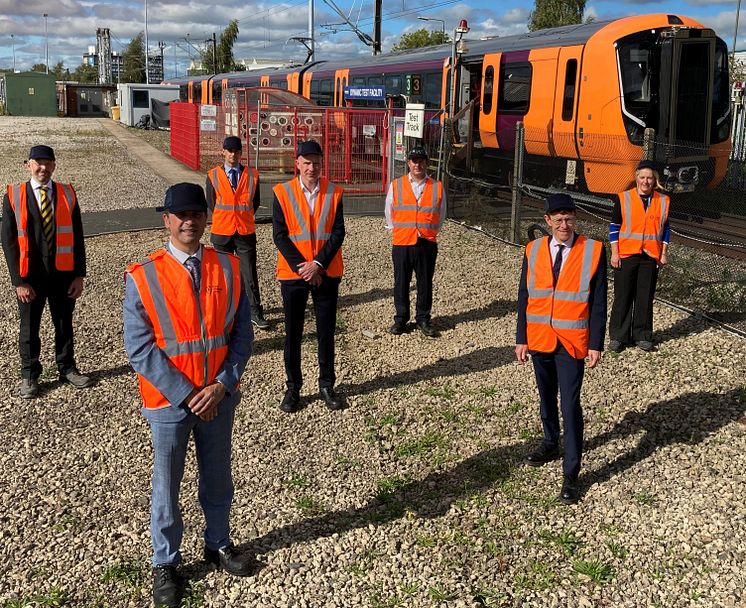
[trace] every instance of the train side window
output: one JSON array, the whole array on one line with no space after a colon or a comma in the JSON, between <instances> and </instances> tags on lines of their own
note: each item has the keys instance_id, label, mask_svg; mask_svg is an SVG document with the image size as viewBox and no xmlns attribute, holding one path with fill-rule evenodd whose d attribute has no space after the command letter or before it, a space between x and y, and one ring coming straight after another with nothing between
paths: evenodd
<instances>
[{"instance_id":1,"label":"train side window","mask_svg":"<svg viewBox=\"0 0 746 608\"><path fill-rule=\"evenodd\" d=\"M402 83L402 78L399 76L387 76L385 79L385 85L387 94L400 94L403 92Z\"/></svg>"},{"instance_id":2,"label":"train side window","mask_svg":"<svg viewBox=\"0 0 746 608\"><path fill-rule=\"evenodd\" d=\"M323 106L332 106L333 82L330 78L319 81L318 99L317 101L318 105Z\"/></svg>"},{"instance_id":3,"label":"train side window","mask_svg":"<svg viewBox=\"0 0 746 608\"><path fill-rule=\"evenodd\" d=\"M364 77L355 77L351 79L351 83L352 85L363 86L367 84L366 82L366 78Z\"/></svg>"},{"instance_id":4,"label":"train side window","mask_svg":"<svg viewBox=\"0 0 746 608\"><path fill-rule=\"evenodd\" d=\"M562 121L571 121L574 113L574 101L576 85L577 69L577 59L571 59L567 61L566 68L564 88L562 108Z\"/></svg>"},{"instance_id":5,"label":"train side window","mask_svg":"<svg viewBox=\"0 0 746 608\"><path fill-rule=\"evenodd\" d=\"M440 108L441 86L441 81L442 75L439 73L428 73L424 75L424 102L427 109L435 109Z\"/></svg>"},{"instance_id":6,"label":"train side window","mask_svg":"<svg viewBox=\"0 0 746 608\"><path fill-rule=\"evenodd\" d=\"M498 108L499 113L516 114L526 114L529 106L531 82L532 68L530 63L515 63L501 66Z\"/></svg>"},{"instance_id":7,"label":"train side window","mask_svg":"<svg viewBox=\"0 0 746 608\"><path fill-rule=\"evenodd\" d=\"M485 71L483 86L483 104L482 113L486 115L490 115L492 108L493 93L494 81L494 70L493 66L488 66Z\"/></svg>"},{"instance_id":8,"label":"train side window","mask_svg":"<svg viewBox=\"0 0 746 608\"><path fill-rule=\"evenodd\" d=\"M370 76L367 83L368 85L377 86L375 85L380 86L384 84L383 79L383 77L379 76Z\"/></svg>"}]
</instances>

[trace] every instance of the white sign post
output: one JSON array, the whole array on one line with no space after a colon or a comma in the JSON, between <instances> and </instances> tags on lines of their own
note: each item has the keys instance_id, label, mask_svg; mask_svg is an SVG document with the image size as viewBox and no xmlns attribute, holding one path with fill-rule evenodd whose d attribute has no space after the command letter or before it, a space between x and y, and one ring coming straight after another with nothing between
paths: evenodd
<instances>
[{"instance_id":1,"label":"white sign post","mask_svg":"<svg viewBox=\"0 0 746 608\"><path fill-rule=\"evenodd\" d=\"M422 138L424 133L424 116L425 104L411 104L407 103L405 111L405 116L404 135L408 137Z\"/></svg>"}]
</instances>

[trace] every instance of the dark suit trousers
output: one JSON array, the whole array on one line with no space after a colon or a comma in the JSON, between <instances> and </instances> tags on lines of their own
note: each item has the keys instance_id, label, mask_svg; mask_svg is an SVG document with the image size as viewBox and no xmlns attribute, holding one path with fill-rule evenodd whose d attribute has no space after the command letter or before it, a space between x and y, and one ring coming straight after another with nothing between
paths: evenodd
<instances>
[{"instance_id":1,"label":"dark suit trousers","mask_svg":"<svg viewBox=\"0 0 746 608\"><path fill-rule=\"evenodd\" d=\"M406 324L410 318L410 301L409 290L413 272L416 276L417 286L416 309L415 321L419 323L430 322L432 305L433 281L438 249L437 243L419 237L416 245L393 245L392 250L392 256L394 271L394 294L395 314L394 319L397 324Z\"/></svg>"},{"instance_id":2,"label":"dark suit trousers","mask_svg":"<svg viewBox=\"0 0 746 608\"><path fill-rule=\"evenodd\" d=\"M217 251L228 253L234 253L239 257L241 274L251 309L253 315L262 313L257 268L257 243L256 234L242 235L236 233L232 236L211 235L211 241Z\"/></svg>"},{"instance_id":3,"label":"dark suit trousers","mask_svg":"<svg viewBox=\"0 0 746 608\"><path fill-rule=\"evenodd\" d=\"M310 293L313 301L317 332L319 375L319 388L332 388L336 380L334 365L335 353L334 337L335 333L337 304L340 279L324 277L320 286L313 288L303 280L280 281L285 320L285 333L284 358L288 389L300 390L303 383L301 368L301 350L306 304Z\"/></svg>"},{"instance_id":4,"label":"dark suit trousers","mask_svg":"<svg viewBox=\"0 0 746 608\"><path fill-rule=\"evenodd\" d=\"M580 470L583 439L583 419L580 401L580 395L584 373L584 361L574 358L561 346L553 353L531 352L540 399L540 411L544 433L544 445L549 448L559 447L560 429L557 395L559 390L564 429L563 438L564 453L563 462L563 474L572 477L577 477Z\"/></svg>"},{"instance_id":5,"label":"dark suit trousers","mask_svg":"<svg viewBox=\"0 0 746 608\"><path fill-rule=\"evenodd\" d=\"M656 259L643 254L621 258L621 267L614 270L614 299L609 324L609 333L611 340L616 340L624 344L631 344L640 341L652 341L653 329L653 305L658 273Z\"/></svg>"},{"instance_id":6,"label":"dark suit trousers","mask_svg":"<svg viewBox=\"0 0 746 608\"><path fill-rule=\"evenodd\" d=\"M66 295L72 279L68 276L55 274L47 275L42 281L27 280L35 291L37 297L29 303L18 302L20 320L19 343L19 350L21 362L21 374L23 378L38 378L43 370L39 360L41 345L39 334L41 320L45 305L48 301L55 334L55 349L57 368L60 373L66 373L75 368L73 330L73 313L76 301Z\"/></svg>"}]
</instances>

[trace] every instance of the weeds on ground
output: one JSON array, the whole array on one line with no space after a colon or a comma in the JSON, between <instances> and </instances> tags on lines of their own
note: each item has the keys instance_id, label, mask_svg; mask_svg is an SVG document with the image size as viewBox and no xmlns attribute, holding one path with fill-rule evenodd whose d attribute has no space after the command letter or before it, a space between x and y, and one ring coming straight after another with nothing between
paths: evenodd
<instances>
[{"instance_id":1,"label":"weeds on ground","mask_svg":"<svg viewBox=\"0 0 746 608\"><path fill-rule=\"evenodd\" d=\"M580 574L584 575L597 584L603 585L609 582L613 576L613 569L611 565L603 562L599 558L595 558L588 560L578 559L573 561L573 569Z\"/></svg>"}]
</instances>

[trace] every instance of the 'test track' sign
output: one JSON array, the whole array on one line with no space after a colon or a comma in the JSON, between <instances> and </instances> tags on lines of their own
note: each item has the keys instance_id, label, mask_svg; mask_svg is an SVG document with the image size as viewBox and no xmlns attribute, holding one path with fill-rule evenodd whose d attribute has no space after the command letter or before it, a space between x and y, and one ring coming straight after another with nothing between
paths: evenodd
<instances>
[{"instance_id":1,"label":"'test track' sign","mask_svg":"<svg viewBox=\"0 0 746 608\"><path fill-rule=\"evenodd\" d=\"M407 104L405 111L405 118L404 135L408 137L422 138L424 131L424 116L425 104Z\"/></svg>"}]
</instances>

